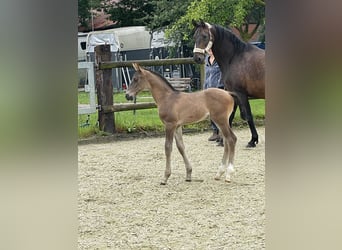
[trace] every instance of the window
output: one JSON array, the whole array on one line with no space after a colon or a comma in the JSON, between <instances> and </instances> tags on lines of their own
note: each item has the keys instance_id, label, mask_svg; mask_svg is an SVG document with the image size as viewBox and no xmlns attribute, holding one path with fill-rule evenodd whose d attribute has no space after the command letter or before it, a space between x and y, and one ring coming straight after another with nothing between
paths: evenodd
<instances>
[{"instance_id":1,"label":"window","mask_svg":"<svg viewBox=\"0 0 342 250\"><path fill-rule=\"evenodd\" d=\"M80 43L82 50L84 50L86 49L86 42L82 42Z\"/></svg>"}]
</instances>

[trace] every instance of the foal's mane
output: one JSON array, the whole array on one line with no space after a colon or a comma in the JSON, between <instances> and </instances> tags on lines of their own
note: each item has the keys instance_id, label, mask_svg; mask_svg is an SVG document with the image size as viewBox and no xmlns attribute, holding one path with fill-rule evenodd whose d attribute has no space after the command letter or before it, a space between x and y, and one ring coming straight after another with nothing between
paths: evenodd
<instances>
[{"instance_id":1,"label":"foal's mane","mask_svg":"<svg viewBox=\"0 0 342 250\"><path fill-rule=\"evenodd\" d=\"M160 78L168 87L172 89L172 90L177 92L178 90L175 89L166 78L161 75L160 74L147 69L146 69L147 71Z\"/></svg>"},{"instance_id":2,"label":"foal's mane","mask_svg":"<svg viewBox=\"0 0 342 250\"><path fill-rule=\"evenodd\" d=\"M215 29L216 32L215 37L216 42L218 40L223 41L226 39L228 39L232 44L234 48L234 52L235 54L239 54L245 51L249 48L249 44L244 42L228 29L223 27L215 24L211 26Z\"/></svg>"}]
</instances>

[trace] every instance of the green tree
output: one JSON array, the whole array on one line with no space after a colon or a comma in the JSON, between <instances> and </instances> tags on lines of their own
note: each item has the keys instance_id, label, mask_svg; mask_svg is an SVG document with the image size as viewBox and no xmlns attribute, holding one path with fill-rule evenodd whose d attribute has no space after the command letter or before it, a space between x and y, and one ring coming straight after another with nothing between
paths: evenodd
<instances>
[{"instance_id":1,"label":"green tree","mask_svg":"<svg viewBox=\"0 0 342 250\"><path fill-rule=\"evenodd\" d=\"M260 25L265 25L265 3L260 0L245 0L243 1L239 1L235 7L234 16L230 24L228 19L228 24L234 27L239 31L241 38L245 41L249 41L257 31ZM256 24L253 30L250 32L248 28L250 23Z\"/></svg>"},{"instance_id":2,"label":"green tree","mask_svg":"<svg viewBox=\"0 0 342 250\"><path fill-rule=\"evenodd\" d=\"M234 27L239 31L242 38L247 41L253 36L259 26L264 24L265 14L265 3L261 0L195 0L188 6L186 14L176 21L171 27L166 30L166 35L170 38L177 41L182 40L189 41L191 32L193 28L192 23L193 19L197 20L202 19L207 22L212 23L219 24L223 26L228 26ZM253 31L249 32L247 28L249 23L255 23L256 27Z\"/></svg>"},{"instance_id":3,"label":"green tree","mask_svg":"<svg viewBox=\"0 0 342 250\"><path fill-rule=\"evenodd\" d=\"M114 21L119 21L118 26L122 27L126 26L143 25L148 26L151 30L155 30L166 27L166 36L176 42L187 42L191 45L192 19L198 20L202 19L208 22L227 26L235 27L239 32L243 40L248 41L254 34L261 25L264 31L265 19L265 4L264 0L176 0L172 1L168 0L122 0L114 4L109 0L78 0L79 21L81 25L89 27L90 19L91 15L89 10L100 8L104 9L107 13L112 14L110 18ZM252 32L248 30L248 24L252 23L256 24L255 28Z\"/></svg>"},{"instance_id":4,"label":"green tree","mask_svg":"<svg viewBox=\"0 0 342 250\"><path fill-rule=\"evenodd\" d=\"M78 17L79 23L80 25L85 27L89 27L89 19L91 15L90 12L91 7L90 6L89 0L78 0Z\"/></svg>"},{"instance_id":5,"label":"green tree","mask_svg":"<svg viewBox=\"0 0 342 250\"><path fill-rule=\"evenodd\" d=\"M154 6L151 1L145 0L122 0L107 10L111 16L111 20L118 21L118 26L124 27L127 26L143 25L144 26L151 22L151 14L154 10Z\"/></svg>"},{"instance_id":6,"label":"green tree","mask_svg":"<svg viewBox=\"0 0 342 250\"><path fill-rule=\"evenodd\" d=\"M150 4L154 5L154 9L151 15L150 21L147 26L152 30L156 30L158 29L172 26L178 19L185 15L188 7L193 0L176 0L172 1L168 0L152 0Z\"/></svg>"}]
</instances>

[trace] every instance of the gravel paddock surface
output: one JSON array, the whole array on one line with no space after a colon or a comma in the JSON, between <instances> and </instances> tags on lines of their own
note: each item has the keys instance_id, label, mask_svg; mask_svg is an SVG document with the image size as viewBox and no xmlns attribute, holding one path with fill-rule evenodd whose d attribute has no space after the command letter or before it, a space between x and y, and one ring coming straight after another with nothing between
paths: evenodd
<instances>
[{"instance_id":1,"label":"gravel paddock surface","mask_svg":"<svg viewBox=\"0 0 342 250\"><path fill-rule=\"evenodd\" d=\"M166 186L160 185L165 168L164 137L119 140L106 143L78 145L79 179L79 195L78 199L79 227L78 249L240 249L265 249L265 127L258 127L259 143L255 149L246 149L245 146L250 138L249 128L234 130L238 139L235 157L235 172L230 183L224 183L224 175L220 181L213 180L222 157L223 147L217 147L215 143L207 141L210 132L183 135L186 151L193 168L192 182L185 182L185 169L183 161L174 143L172 158L172 173Z\"/></svg>"}]
</instances>

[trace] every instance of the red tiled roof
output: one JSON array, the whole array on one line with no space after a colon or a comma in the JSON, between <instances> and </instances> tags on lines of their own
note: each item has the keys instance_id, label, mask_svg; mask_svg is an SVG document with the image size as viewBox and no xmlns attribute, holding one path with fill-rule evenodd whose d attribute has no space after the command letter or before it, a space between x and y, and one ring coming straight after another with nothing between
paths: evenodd
<instances>
[{"instance_id":1,"label":"red tiled roof","mask_svg":"<svg viewBox=\"0 0 342 250\"><path fill-rule=\"evenodd\" d=\"M113 28L117 23L117 21L114 21L110 20L110 14L106 14L103 10L97 11L99 10L93 10L93 26L92 24L91 17L89 23L89 28L82 26L79 25L78 27L78 31L81 32L85 32L93 30L100 30L104 29ZM121 0L107 0L106 3L108 5L114 5Z\"/></svg>"},{"instance_id":2,"label":"red tiled roof","mask_svg":"<svg viewBox=\"0 0 342 250\"><path fill-rule=\"evenodd\" d=\"M90 19L89 25L90 27L88 28L83 26L79 26L78 29L79 32L82 32L94 30L99 30L113 27L118 22L110 20L110 16L109 14L105 14L102 10L101 12L98 11L94 11L93 14L93 26L91 21Z\"/></svg>"}]
</instances>

